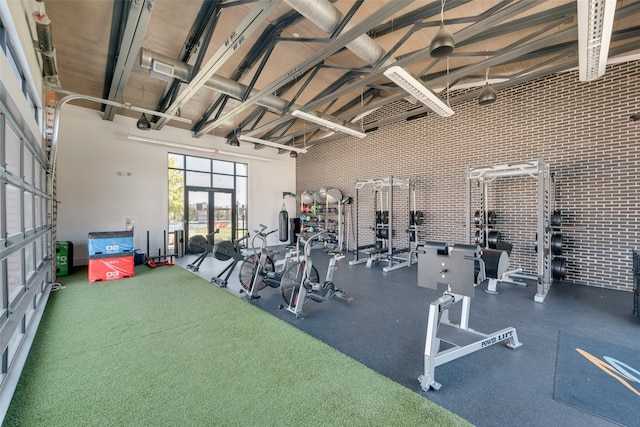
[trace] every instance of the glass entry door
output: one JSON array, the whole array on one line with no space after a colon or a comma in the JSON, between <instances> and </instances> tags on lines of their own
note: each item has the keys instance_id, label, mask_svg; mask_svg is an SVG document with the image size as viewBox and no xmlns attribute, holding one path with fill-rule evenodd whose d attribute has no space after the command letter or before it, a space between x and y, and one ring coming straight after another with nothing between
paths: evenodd
<instances>
[{"instance_id":1,"label":"glass entry door","mask_svg":"<svg viewBox=\"0 0 640 427\"><path fill-rule=\"evenodd\" d=\"M198 235L207 236L212 234L218 228L219 232L212 236L213 240L208 240L215 243L225 240L231 240L234 235L235 213L233 207L233 190L205 189L188 189L185 202L187 211L186 232L185 240L188 242L191 237ZM189 251L188 244L186 250Z\"/></svg>"}]
</instances>

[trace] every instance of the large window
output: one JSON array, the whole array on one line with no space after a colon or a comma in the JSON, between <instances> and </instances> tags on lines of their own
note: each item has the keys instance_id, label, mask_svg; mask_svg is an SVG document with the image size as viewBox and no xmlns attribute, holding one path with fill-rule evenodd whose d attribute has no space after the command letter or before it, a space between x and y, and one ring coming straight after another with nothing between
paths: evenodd
<instances>
[{"instance_id":1,"label":"large window","mask_svg":"<svg viewBox=\"0 0 640 427\"><path fill-rule=\"evenodd\" d=\"M206 235L218 230L215 236L217 240L230 240L237 239L247 233L247 204L248 168L246 164L222 160L168 153L168 205L169 231L185 230L185 241L194 235Z\"/></svg>"}]
</instances>

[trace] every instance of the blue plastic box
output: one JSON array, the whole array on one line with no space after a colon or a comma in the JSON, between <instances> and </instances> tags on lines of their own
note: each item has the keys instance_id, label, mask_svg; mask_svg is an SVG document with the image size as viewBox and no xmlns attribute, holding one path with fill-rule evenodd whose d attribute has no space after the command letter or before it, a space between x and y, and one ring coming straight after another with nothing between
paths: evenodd
<instances>
[{"instance_id":1,"label":"blue plastic box","mask_svg":"<svg viewBox=\"0 0 640 427\"><path fill-rule=\"evenodd\" d=\"M132 231L119 231L115 232L93 232L89 233L88 248L89 256L112 254L129 254L133 255L134 248Z\"/></svg>"}]
</instances>

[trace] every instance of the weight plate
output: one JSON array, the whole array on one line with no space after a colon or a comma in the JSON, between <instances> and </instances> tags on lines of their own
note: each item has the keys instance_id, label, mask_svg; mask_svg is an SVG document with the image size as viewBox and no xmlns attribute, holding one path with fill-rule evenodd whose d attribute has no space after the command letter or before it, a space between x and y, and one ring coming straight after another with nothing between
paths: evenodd
<instances>
[{"instance_id":1,"label":"weight plate","mask_svg":"<svg viewBox=\"0 0 640 427\"><path fill-rule=\"evenodd\" d=\"M422 225L424 222L424 213L421 211L420 210L412 212L413 216L413 223L416 225Z\"/></svg>"},{"instance_id":2,"label":"weight plate","mask_svg":"<svg viewBox=\"0 0 640 427\"><path fill-rule=\"evenodd\" d=\"M493 211L488 211L487 216L487 223L490 224L495 224L496 222L496 213Z\"/></svg>"},{"instance_id":3,"label":"weight plate","mask_svg":"<svg viewBox=\"0 0 640 427\"><path fill-rule=\"evenodd\" d=\"M553 255L561 255L563 252L563 238L562 234L553 234L551 237L551 251Z\"/></svg>"},{"instance_id":4,"label":"weight plate","mask_svg":"<svg viewBox=\"0 0 640 427\"><path fill-rule=\"evenodd\" d=\"M385 224L388 224L389 220L389 211L383 211L382 214L382 220L381 222Z\"/></svg>"},{"instance_id":5,"label":"weight plate","mask_svg":"<svg viewBox=\"0 0 640 427\"><path fill-rule=\"evenodd\" d=\"M560 280L566 278L566 259L562 257L554 257L551 262L551 272L554 279Z\"/></svg>"},{"instance_id":6,"label":"weight plate","mask_svg":"<svg viewBox=\"0 0 640 427\"><path fill-rule=\"evenodd\" d=\"M487 246L492 249L496 249L497 245L497 243L501 241L501 236L499 231L490 231L487 236Z\"/></svg>"},{"instance_id":7,"label":"weight plate","mask_svg":"<svg viewBox=\"0 0 640 427\"><path fill-rule=\"evenodd\" d=\"M474 216L474 224L477 226L481 226L483 221L482 220L481 212L479 211L475 211Z\"/></svg>"}]
</instances>

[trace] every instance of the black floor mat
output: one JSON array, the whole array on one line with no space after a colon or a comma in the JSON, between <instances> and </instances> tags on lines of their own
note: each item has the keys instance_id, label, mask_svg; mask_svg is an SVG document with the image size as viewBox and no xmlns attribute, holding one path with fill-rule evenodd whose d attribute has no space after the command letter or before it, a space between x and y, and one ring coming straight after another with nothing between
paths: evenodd
<instances>
[{"instance_id":1,"label":"black floor mat","mask_svg":"<svg viewBox=\"0 0 640 427\"><path fill-rule=\"evenodd\" d=\"M574 407L625 426L640 426L640 416L638 412L640 405L640 354L636 351L626 347L564 332L560 332L554 398Z\"/></svg>"}]
</instances>

